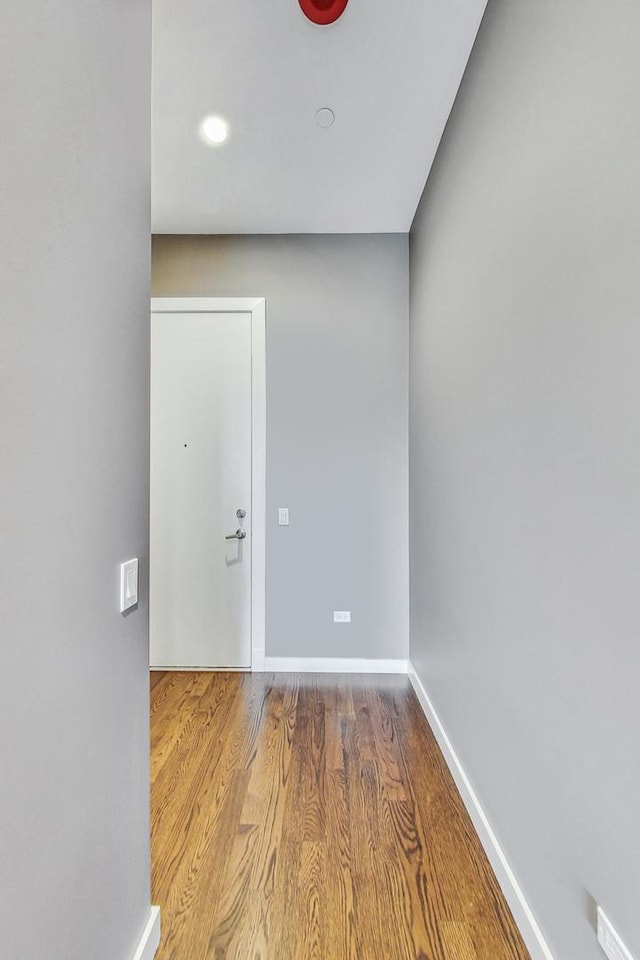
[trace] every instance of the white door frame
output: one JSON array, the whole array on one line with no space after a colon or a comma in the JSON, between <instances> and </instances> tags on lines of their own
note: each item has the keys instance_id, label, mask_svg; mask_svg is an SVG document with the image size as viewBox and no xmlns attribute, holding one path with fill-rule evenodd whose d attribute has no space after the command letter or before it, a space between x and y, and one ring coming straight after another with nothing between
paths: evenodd
<instances>
[{"instance_id":1,"label":"white door frame","mask_svg":"<svg viewBox=\"0 0 640 960\"><path fill-rule=\"evenodd\" d=\"M151 298L151 313L251 313L252 451L252 502L251 587L251 671L264 671L265 665L266 575L266 305L265 298Z\"/></svg>"}]
</instances>

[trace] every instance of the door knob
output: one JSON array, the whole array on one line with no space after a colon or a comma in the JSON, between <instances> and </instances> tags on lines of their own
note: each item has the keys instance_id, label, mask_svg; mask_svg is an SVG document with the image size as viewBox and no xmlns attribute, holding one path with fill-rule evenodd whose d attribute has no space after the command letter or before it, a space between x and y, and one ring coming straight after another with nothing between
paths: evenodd
<instances>
[{"instance_id":1,"label":"door knob","mask_svg":"<svg viewBox=\"0 0 640 960\"><path fill-rule=\"evenodd\" d=\"M238 528L234 534L224 536L226 540L234 540L232 539L242 540L246 538L247 534L245 530Z\"/></svg>"}]
</instances>

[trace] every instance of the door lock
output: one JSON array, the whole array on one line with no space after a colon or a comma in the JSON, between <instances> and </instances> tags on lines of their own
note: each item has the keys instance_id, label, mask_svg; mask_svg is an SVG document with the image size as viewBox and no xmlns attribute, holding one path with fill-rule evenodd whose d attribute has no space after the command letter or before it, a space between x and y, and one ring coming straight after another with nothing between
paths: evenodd
<instances>
[{"instance_id":1,"label":"door lock","mask_svg":"<svg viewBox=\"0 0 640 960\"><path fill-rule=\"evenodd\" d=\"M246 510L239 508L236 512L236 517L240 520L244 519L246 516Z\"/></svg>"}]
</instances>

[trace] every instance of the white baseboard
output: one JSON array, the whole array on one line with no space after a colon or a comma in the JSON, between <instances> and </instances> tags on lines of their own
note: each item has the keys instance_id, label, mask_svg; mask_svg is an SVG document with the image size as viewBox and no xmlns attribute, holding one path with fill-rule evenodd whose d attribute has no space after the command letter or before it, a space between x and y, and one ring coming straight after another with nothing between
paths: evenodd
<instances>
[{"instance_id":1,"label":"white baseboard","mask_svg":"<svg viewBox=\"0 0 640 960\"><path fill-rule=\"evenodd\" d=\"M426 691L410 660L408 666L409 677L421 706L441 750L503 893L533 960L553 960L553 956L503 850L495 834L470 781L439 717Z\"/></svg>"},{"instance_id":2,"label":"white baseboard","mask_svg":"<svg viewBox=\"0 0 640 960\"><path fill-rule=\"evenodd\" d=\"M399 659L363 659L341 658L306 658L266 657L264 663L264 672L287 672L348 673L407 674L407 661Z\"/></svg>"},{"instance_id":3,"label":"white baseboard","mask_svg":"<svg viewBox=\"0 0 640 960\"><path fill-rule=\"evenodd\" d=\"M133 958L133 960L153 960L160 943L160 908L157 906L152 906L150 910L150 916Z\"/></svg>"},{"instance_id":4,"label":"white baseboard","mask_svg":"<svg viewBox=\"0 0 640 960\"><path fill-rule=\"evenodd\" d=\"M150 665L149 672L185 672L189 673L216 672L237 672L242 673L251 672L252 667L214 667L192 666L168 666Z\"/></svg>"}]
</instances>

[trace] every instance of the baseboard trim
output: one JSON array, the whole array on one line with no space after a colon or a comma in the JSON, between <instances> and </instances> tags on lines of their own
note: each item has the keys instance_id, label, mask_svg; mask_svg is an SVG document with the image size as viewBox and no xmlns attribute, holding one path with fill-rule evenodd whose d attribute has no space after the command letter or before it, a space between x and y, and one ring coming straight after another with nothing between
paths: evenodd
<instances>
[{"instance_id":1,"label":"baseboard trim","mask_svg":"<svg viewBox=\"0 0 640 960\"><path fill-rule=\"evenodd\" d=\"M157 906L152 906L150 910L150 916L133 958L133 960L153 960L159 946L161 930L160 925L160 908Z\"/></svg>"},{"instance_id":2,"label":"baseboard trim","mask_svg":"<svg viewBox=\"0 0 640 960\"><path fill-rule=\"evenodd\" d=\"M407 661L399 659L364 659L342 658L308 658L266 657L264 663L264 672L287 672L346 673L407 674Z\"/></svg>"},{"instance_id":3,"label":"baseboard trim","mask_svg":"<svg viewBox=\"0 0 640 960\"><path fill-rule=\"evenodd\" d=\"M245 673L251 671L252 667L214 667L192 666L165 666L151 665L149 669L151 673L156 672L211 672L223 672L227 673L234 672Z\"/></svg>"},{"instance_id":4,"label":"baseboard trim","mask_svg":"<svg viewBox=\"0 0 640 960\"><path fill-rule=\"evenodd\" d=\"M554 960L553 956L505 854L494 832L478 797L451 742L442 722L410 660L408 666L409 677L419 702L441 750L503 893L533 960Z\"/></svg>"}]
</instances>

